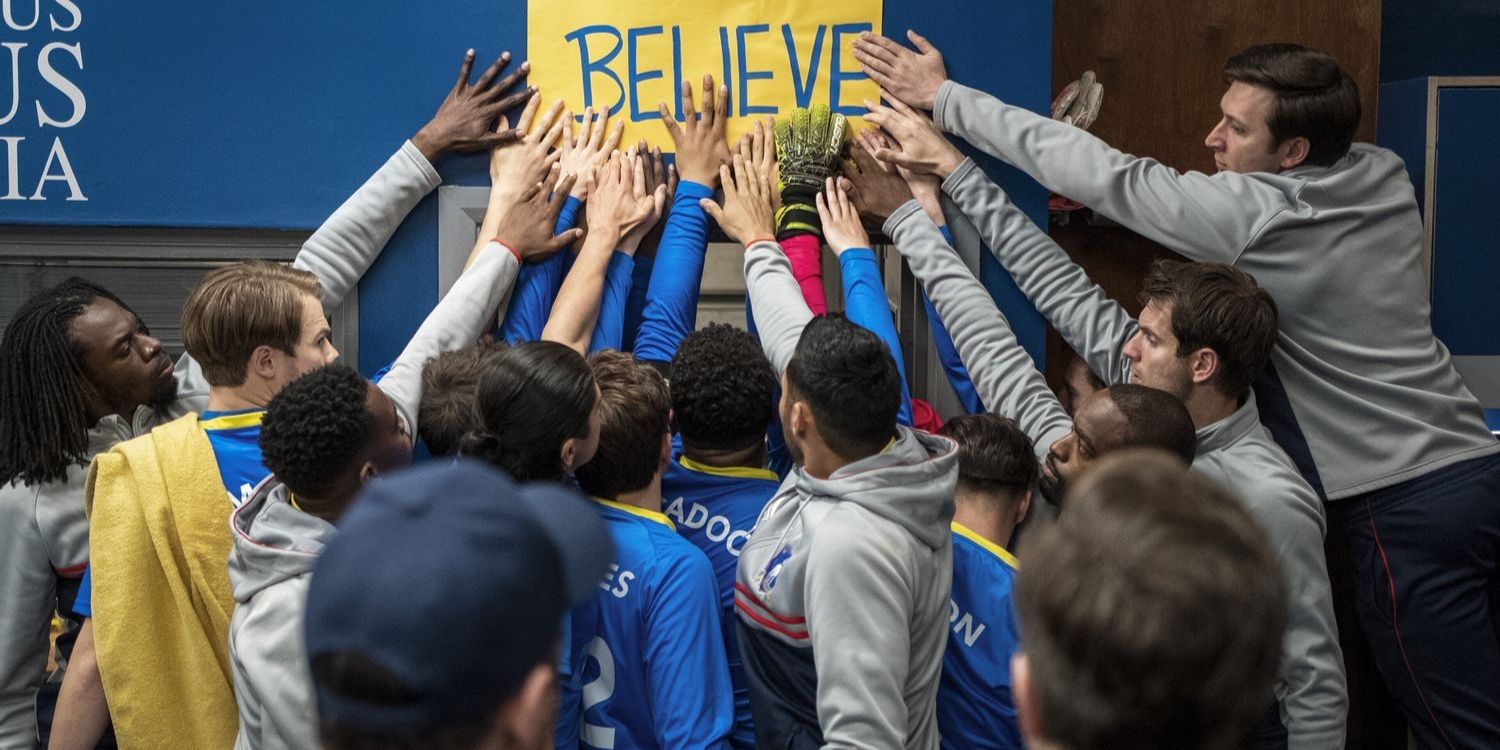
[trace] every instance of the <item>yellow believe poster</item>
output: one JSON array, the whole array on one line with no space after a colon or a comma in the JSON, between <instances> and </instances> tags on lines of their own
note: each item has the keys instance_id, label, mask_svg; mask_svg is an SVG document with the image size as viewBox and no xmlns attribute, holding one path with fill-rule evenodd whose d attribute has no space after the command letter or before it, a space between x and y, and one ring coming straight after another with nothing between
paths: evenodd
<instances>
[{"instance_id":1,"label":"yellow believe poster","mask_svg":"<svg viewBox=\"0 0 1500 750\"><path fill-rule=\"evenodd\" d=\"M665 102L680 119L680 80L693 82L695 102L701 102L703 75L710 74L730 88L729 140L731 144L760 117L788 115L793 108L823 103L853 118L864 113L863 100L878 98L878 87L864 75L852 54L852 42L862 31L881 33L882 0L572 0L566 3L529 0L527 54L533 68L528 81L539 88L545 105L562 98L579 122L585 107L609 108L612 118L626 121L624 144L643 138L667 152L673 144L659 120L658 103Z\"/></svg>"}]
</instances>

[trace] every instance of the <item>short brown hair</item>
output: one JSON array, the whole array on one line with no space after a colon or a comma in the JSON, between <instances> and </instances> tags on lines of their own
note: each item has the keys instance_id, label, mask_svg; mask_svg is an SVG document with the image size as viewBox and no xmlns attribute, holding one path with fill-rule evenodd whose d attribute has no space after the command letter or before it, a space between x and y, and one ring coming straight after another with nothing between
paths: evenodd
<instances>
[{"instance_id":1,"label":"short brown hair","mask_svg":"<svg viewBox=\"0 0 1500 750\"><path fill-rule=\"evenodd\" d=\"M1164 453L1147 450L1127 450L1107 457L1069 493L1070 511L1037 533L1016 586L1016 608L1031 680L1030 694L1045 738L1068 748L1127 750L1226 750L1244 747L1274 701L1273 691L1288 613L1287 587L1268 538L1234 495Z\"/></svg>"},{"instance_id":2,"label":"short brown hair","mask_svg":"<svg viewBox=\"0 0 1500 750\"><path fill-rule=\"evenodd\" d=\"M254 350L264 344L292 355L302 333L302 296L309 295L321 300L324 292L320 283L312 273L269 261L246 261L228 265L210 272L190 295L182 310L181 331L185 349L200 365L209 384L215 386L238 386L244 383L246 367Z\"/></svg>"},{"instance_id":3,"label":"short brown hair","mask_svg":"<svg viewBox=\"0 0 1500 750\"><path fill-rule=\"evenodd\" d=\"M1278 145L1293 137L1307 137L1310 147L1305 165L1331 166L1347 154L1361 119L1360 99L1356 82L1331 55L1295 44L1280 43L1253 46L1230 58L1223 67L1226 82L1240 82L1269 90L1275 98L1268 122L1272 136Z\"/></svg>"},{"instance_id":4,"label":"short brown hair","mask_svg":"<svg viewBox=\"0 0 1500 750\"><path fill-rule=\"evenodd\" d=\"M478 385L490 358L506 350L507 346L500 342L483 341L473 346L443 353L425 364L422 373L422 393L418 413L418 433L433 456L449 456L458 454L465 436L481 427L482 421L476 407Z\"/></svg>"},{"instance_id":5,"label":"short brown hair","mask_svg":"<svg viewBox=\"0 0 1500 750\"><path fill-rule=\"evenodd\" d=\"M608 499L646 487L660 467L662 437L669 431L671 400L667 384L656 369L636 361L630 354L607 349L594 355L589 359L601 396L599 403L600 425L599 445L593 460L576 470L575 476L581 488L589 494Z\"/></svg>"},{"instance_id":6,"label":"short brown hair","mask_svg":"<svg viewBox=\"0 0 1500 750\"><path fill-rule=\"evenodd\" d=\"M1258 285L1251 275L1226 264L1172 261L1160 259L1152 264L1144 281L1140 298L1142 303L1171 303L1171 330L1178 341L1177 355L1181 358L1200 348L1210 348L1219 356L1219 367L1214 385L1226 395L1237 398L1246 392L1263 371L1276 341L1278 311L1273 297Z\"/></svg>"}]
</instances>

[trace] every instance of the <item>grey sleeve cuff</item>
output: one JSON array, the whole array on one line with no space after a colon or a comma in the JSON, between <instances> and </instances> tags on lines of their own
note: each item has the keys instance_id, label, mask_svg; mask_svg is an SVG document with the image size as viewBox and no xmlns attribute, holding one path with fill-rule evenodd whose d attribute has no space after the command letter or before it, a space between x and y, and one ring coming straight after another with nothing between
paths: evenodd
<instances>
[{"instance_id":1,"label":"grey sleeve cuff","mask_svg":"<svg viewBox=\"0 0 1500 750\"><path fill-rule=\"evenodd\" d=\"M970 157L966 157L962 163L942 182L941 187L943 192L951 196L964 182L972 176L975 171L979 169L977 163Z\"/></svg>"},{"instance_id":2,"label":"grey sleeve cuff","mask_svg":"<svg viewBox=\"0 0 1500 750\"><path fill-rule=\"evenodd\" d=\"M898 228L914 215L925 215L922 209L914 198L901 206L890 215L884 223L882 229L883 233L894 240Z\"/></svg>"},{"instance_id":3,"label":"grey sleeve cuff","mask_svg":"<svg viewBox=\"0 0 1500 750\"><path fill-rule=\"evenodd\" d=\"M411 165L421 176L422 183L428 191L435 189L441 182L441 177L434 167L426 158L410 139L403 143L398 153L407 160Z\"/></svg>"},{"instance_id":4,"label":"grey sleeve cuff","mask_svg":"<svg viewBox=\"0 0 1500 750\"><path fill-rule=\"evenodd\" d=\"M941 84L934 101L933 118L935 123L940 129L949 132L953 131L948 122L949 112L949 97L959 84L950 79L945 81Z\"/></svg>"}]
</instances>

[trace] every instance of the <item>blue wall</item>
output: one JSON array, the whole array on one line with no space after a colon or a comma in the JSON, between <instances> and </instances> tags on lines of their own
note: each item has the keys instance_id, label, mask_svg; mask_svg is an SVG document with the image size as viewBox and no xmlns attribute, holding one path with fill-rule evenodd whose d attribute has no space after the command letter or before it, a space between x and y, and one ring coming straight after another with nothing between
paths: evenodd
<instances>
[{"instance_id":1,"label":"blue wall","mask_svg":"<svg viewBox=\"0 0 1500 750\"><path fill-rule=\"evenodd\" d=\"M1380 78L1382 82L1429 76L1455 76L1500 75L1500 0L1384 0L1382 8Z\"/></svg>"},{"instance_id":2,"label":"blue wall","mask_svg":"<svg viewBox=\"0 0 1500 750\"><path fill-rule=\"evenodd\" d=\"M525 2L461 0L437 4L385 0L239 3L163 0L142 3L80 3L75 0L18 0L12 3L12 24L0 24L0 42L22 45L14 71L6 48L0 48L0 75L13 72L21 93L14 101L0 84L0 118L15 104L16 111L0 131L0 224L313 229L430 116L451 84L464 49L473 46L482 62L507 49L525 59ZM890 34L917 27L945 52L953 77L1039 111L1050 101L1051 7L1050 0L954 0L943 5L944 26L933 20L932 6L919 0L887 0L883 23ZM435 197L420 203L361 285L361 367L367 373L392 359L434 302L437 288ZM1040 358L1045 326L1003 273L991 265L984 280L1003 301L1024 343ZM1045 221L1045 192L1013 170L986 164L1034 217ZM485 184L484 158L472 156L446 159L438 165L447 184ZM37 106L55 123L75 119L74 87L82 94L82 118L66 127L40 123ZM71 200L62 154L84 200ZM37 57L50 44L48 74Z\"/></svg>"}]
</instances>

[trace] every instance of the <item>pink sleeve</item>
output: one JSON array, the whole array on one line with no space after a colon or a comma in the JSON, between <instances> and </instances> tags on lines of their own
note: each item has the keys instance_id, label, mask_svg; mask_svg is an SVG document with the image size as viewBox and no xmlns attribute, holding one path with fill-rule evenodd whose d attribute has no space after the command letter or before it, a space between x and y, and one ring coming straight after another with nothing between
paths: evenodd
<instances>
[{"instance_id":1,"label":"pink sleeve","mask_svg":"<svg viewBox=\"0 0 1500 750\"><path fill-rule=\"evenodd\" d=\"M793 274L797 281L806 304L814 315L824 315L827 311L826 298L822 281L821 250L821 241L816 235L802 234L778 241L790 262Z\"/></svg>"}]
</instances>

